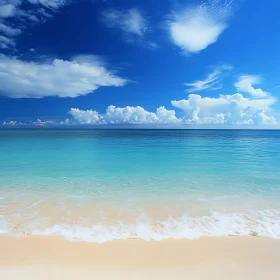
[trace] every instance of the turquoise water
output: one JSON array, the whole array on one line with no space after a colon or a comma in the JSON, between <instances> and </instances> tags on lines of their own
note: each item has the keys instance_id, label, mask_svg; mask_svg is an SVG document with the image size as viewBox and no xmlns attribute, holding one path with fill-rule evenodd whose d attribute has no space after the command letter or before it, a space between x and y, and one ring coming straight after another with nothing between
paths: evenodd
<instances>
[{"instance_id":1,"label":"turquoise water","mask_svg":"<svg viewBox=\"0 0 280 280\"><path fill-rule=\"evenodd\" d=\"M208 235L261 235L280 238L280 131L252 130L0 130L0 232L7 234L58 234L70 239L101 242L114 239L133 238L141 238L147 240L170 238L193 238Z\"/></svg>"}]
</instances>

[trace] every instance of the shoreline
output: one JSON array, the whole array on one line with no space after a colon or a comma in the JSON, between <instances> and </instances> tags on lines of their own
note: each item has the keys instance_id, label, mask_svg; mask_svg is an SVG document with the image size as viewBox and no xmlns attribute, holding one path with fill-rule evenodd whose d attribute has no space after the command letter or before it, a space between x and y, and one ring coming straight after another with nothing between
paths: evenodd
<instances>
[{"instance_id":1,"label":"shoreline","mask_svg":"<svg viewBox=\"0 0 280 280\"><path fill-rule=\"evenodd\" d=\"M58 236L38 237L31 236L23 237L11 237L0 235L0 279L75 279L73 275L84 275L85 279L92 277L99 279L137 279L143 277L150 279L186 279L186 277L193 277L193 279L238 279L229 277L233 276L239 279L265 279L264 276L270 279L280 279L280 240L262 237L242 237L238 236L218 237L208 237L192 240L175 240L153 241L131 240L112 241L101 244L76 241L68 241Z\"/></svg>"}]
</instances>

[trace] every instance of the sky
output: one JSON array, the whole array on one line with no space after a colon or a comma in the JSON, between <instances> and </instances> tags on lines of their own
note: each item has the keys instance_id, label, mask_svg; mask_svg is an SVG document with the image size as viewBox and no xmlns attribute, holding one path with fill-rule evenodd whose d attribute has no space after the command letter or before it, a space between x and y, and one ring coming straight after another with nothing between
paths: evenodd
<instances>
[{"instance_id":1,"label":"sky","mask_svg":"<svg viewBox=\"0 0 280 280\"><path fill-rule=\"evenodd\" d=\"M270 0L114 0L0 0L0 128L17 127L89 126L104 127L131 126L135 127L208 128L280 128L280 103L278 99L280 88L280 39L278 35L280 26L280 1Z\"/></svg>"}]
</instances>

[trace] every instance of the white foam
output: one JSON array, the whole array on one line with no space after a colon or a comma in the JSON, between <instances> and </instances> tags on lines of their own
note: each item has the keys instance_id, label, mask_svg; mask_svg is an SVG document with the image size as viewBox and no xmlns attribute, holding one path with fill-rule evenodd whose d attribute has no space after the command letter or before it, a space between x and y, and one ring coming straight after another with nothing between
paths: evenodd
<instances>
[{"instance_id":1,"label":"white foam","mask_svg":"<svg viewBox=\"0 0 280 280\"><path fill-rule=\"evenodd\" d=\"M127 224L120 222L107 226L100 224L96 224L89 227L85 227L77 225L57 224L45 229L39 230L35 228L31 229L29 223L28 232L34 235L56 235L61 236L69 240L78 240L88 242L93 242L102 243L113 240L132 239L152 240L175 239L193 239L205 236L217 236L240 235L240 236L253 235L271 237L276 239L280 238L280 212L276 211L260 211L248 214L236 213L219 213L215 212L208 216L192 217L185 215L178 218L168 218L167 220L159 222L153 221L146 217L139 218L134 224ZM0 229L0 232L8 234L7 225L2 224L5 228Z\"/></svg>"},{"instance_id":2,"label":"white foam","mask_svg":"<svg viewBox=\"0 0 280 280\"><path fill-rule=\"evenodd\" d=\"M175 239L193 239L205 236L217 236L240 235L240 236L253 235L269 237L279 239L280 237L280 211L266 210L262 211L243 213L221 213L215 212L210 215L206 216L193 217L186 215L176 218L171 217L164 221L154 221L143 215L134 223L128 224L122 222L118 222L109 226L108 225L96 224L89 227L79 226L81 225L56 224L50 227L39 230L38 223L29 223L28 227L19 229L21 234L27 233L34 235L57 235L69 240L78 240L88 242L93 242L102 243L113 240L132 239L152 240ZM8 224L2 219L0 226L0 233L5 234L11 234Z\"/></svg>"}]
</instances>

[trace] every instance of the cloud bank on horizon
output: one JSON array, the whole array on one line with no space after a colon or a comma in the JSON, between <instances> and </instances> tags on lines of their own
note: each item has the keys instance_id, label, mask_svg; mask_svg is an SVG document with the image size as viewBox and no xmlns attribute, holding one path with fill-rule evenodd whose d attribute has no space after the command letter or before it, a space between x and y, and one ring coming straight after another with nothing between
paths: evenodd
<instances>
[{"instance_id":1,"label":"cloud bank on horizon","mask_svg":"<svg viewBox=\"0 0 280 280\"><path fill-rule=\"evenodd\" d=\"M150 112L139 106L134 107L128 106L123 108L119 108L112 105L107 108L105 114L100 114L96 111L92 110L81 110L77 108L71 108L69 114L75 119L74 123L95 125L116 124L136 124L140 125L153 124L169 125L173 124L180 125L205 125L209 124L214 125L272 125L277 123L276 118L268 114L271 110L270 106L276 102L275 98L268 99L264 102L260 99L253 100L244 97L242 94L237 93L232 95L221 95L216 98L201 97L199 94L190 94L187 99L171 101L172 106L183 111L183 116L180 118L176 116L175 110L168 110L163 106L157 108L155 112Z\"/></svg>"},{"instance_id":2,"label":"cloud bank on horizon","mask_svg":"<svg viewBox=\"0 0 280 280\"><path fill-rule=\"evenodd\" d=\"M271 92L259 88L264 80L261 75L238 74L238 69L232 74L233 67L228 64L222 64L217 60L216 67L212 67L207 75L184 81L178 80L178 84L184 84L187 94L186 98L177 98L174 94L168 103L163 104L153 111L145 109L146 105L140 106L135 105L127 106L114 105L108 99L105 112L99 109L81 109L80 103L75 107L68 109L69 118L63 121L50 120L43 121L39 118L34 121L25 122L14 119L5 120L1 123L4 127L32 125L39 126L66 125L172 125L177 126L192 125L274 125L278 123L274 108L277 103L277 99ZM39 26L53 20L66 6L70 6L76 1L66 0L0 0L0 97L11 99L41 99L46 97L65 98L75 98L90 95L102 87L107 88L121 87L125 89L127 84L134 80L137 87L139 74L131 77L122 67L116 71L117 67L112 67L100 56L93 52L89 54L75 53L67 58L59 55L50 55L36 56L36 51L33 47L29 47L29 52L34 54L26 58L26 53L21 53L17 50L19 39L33 26ZM159 37L164 37L166 42L175 46L181 60L187 60L190 56L194 64L197 57L215 44L227 30L234 15L233 0L212 0L199 3L184 5L175 8L171 7L162 14L162 20L155 23L143 8L133 7L107 7L100 10L99 24L106 30L120 34L120 39L126 43L135 43L141 46L145 46L156 51L159 46L158 39L156 44L154 38ZM224 89L224 76L229 76L233 80L226 86L234 86L234 92ZM160 49L164 49L164 43L161 39ZM159 75L161 71L160 67L154 75ZM150 34L157 35L150 41ZM127 44L129 49L133 48L133 44ZM130 67L136 68L140 65L134 64ZM149 63L143 68L148 70Z\"/></svg>"},{"instance_id":3,"label":"cloud bank on horizon","mask_svg":"<svg viewBox=\"0 0 280 280\"><path fill-rule=\"evenodd\" d=\"M131 124L136 125L210 125L273 125L277 124L276 118L270 114L271 110L271 106L277 102L276 98L268 95L264 98L250 98L245 97L240 93L236 93L231 95L225 95L221 94L215 98L203 97L198 94L189 94L188 99L176 100L172 100L171 105L175 108L180 109L183 113L182 117L176 117L176 110L167 110L164 106L158 107L154 113L146 110L140 106L135 106L118 107L111 105L107 107L105 114L101 114L95 110L83 110L76 108L71 108L69 113L72 117L72 120L67 119L66 121L57 123L48 121L47 122L35 121L32 125L67 125L71 124L94 125L127 125ZM24 125L24 123L18 123L13 121L3 123L4 126L9 126ZM247 75L245 79L252 79L255 77ZM243 80L244 76L241 76L238 81ZM238 90L239 82L235 83ZM246 92L247 87L243 90Z\"/></svg>"}]
</instances>

